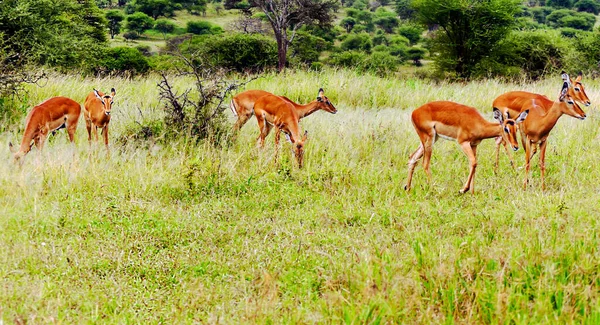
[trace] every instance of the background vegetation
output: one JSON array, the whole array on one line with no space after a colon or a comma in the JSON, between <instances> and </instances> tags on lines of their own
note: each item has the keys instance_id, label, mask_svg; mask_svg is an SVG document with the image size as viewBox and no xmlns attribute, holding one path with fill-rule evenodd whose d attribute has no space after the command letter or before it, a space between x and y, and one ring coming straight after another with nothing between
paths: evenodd
<instances>
[{"instance_id":1,"label":"background vegetation","mask_svg":"<svg viewBox=\"0 0 600 325\"><path fill-rule=\"evenodd\" d=\"M0 143L19 142L29 109L51 96L67 96L81 103L91 90L117 88L111 124L110 157L101 144L88 146L82 122L72 146L62 132L50 138L43 153L33 150L20 167L14 164L6 145L0 148L0 323L486 323L600 323L598 190L599 126L596 110L600 53L600 31L596 26L598 1L408 0L277 1L273 10L260 1L150 0L1 0L0 9ZM419 165L411 193L403 192L408 156L419 144L410 122L410 110L432 100L451 100L476 107L489 118L493 99L504 92L519 89L555 97L561 85L559 71L584 72L584 83L592 103L583 122L564 116L551 134L547 156L547 191L539 191L539 172L534 164L533 183L526 192L521 191L523 168L512 169L503 155L499 174L492 173L493 140L480 144L475 196L456 194L467 174L467 161L454 142L436 142L432 162L433 182L428 184ZM283 150L275 165L271 141L264 150L255 149L256 127L252 119L234 142L229 131L233 122L227 106L231 94L246 89L263 89L305 104L314 99L320 86L339 111L335 116L320 112L301 121L301 129L309 131L304 168L298 171L288 150ZM293 14L281 25L272 23L285 5ZM522 150L515 157L522 165Z\"/></svg>"}]
</instances>

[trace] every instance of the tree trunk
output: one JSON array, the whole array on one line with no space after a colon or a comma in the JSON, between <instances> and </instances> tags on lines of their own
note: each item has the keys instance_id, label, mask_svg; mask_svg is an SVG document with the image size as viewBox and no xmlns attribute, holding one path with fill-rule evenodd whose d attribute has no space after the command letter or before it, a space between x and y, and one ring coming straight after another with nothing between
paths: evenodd
<instances>
[{"instance_id":1,"label":"tree trunk","mask_svg":"<svg viewBox=\"0 0 600 325\"><path fill-rule=\"evenodd\" d=\"M287 47L286 42L287 40L282 36L284 35L276 35L277 44L278 50L278 72L282 72L285 70L287 55Z\"/></svg>"}]
</instances>

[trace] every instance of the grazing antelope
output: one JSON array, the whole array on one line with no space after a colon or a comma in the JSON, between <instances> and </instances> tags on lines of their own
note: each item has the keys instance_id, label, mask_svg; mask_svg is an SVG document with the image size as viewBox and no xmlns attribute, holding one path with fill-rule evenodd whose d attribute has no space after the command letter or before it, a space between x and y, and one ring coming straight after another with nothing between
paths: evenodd
<instances>
[{"instance_id":1,"label":"grazing antelope","mask_svg":"<svg viewBox=\"0 0 600 325\"><path fill-rule=\"evenodd\" d=\"M233 129L236 133L252 116L255 103L260 97L274 94L261 90L247 90L233 97L230 104L230 108L237 119ZM319 110L323 110L333 114L337 114L337 110L325 95L322 88L320 88L318 97L313 101L305 105L298 104L284 96L279 96L294 106L300 119L301 119Z\"/></svg>"},{"instance_id":2,"label":"grazing antelope","mask_svg":"<svg viewBox=\"0 0 600 325\"><path fill-rule=\"evenodd\" d=\"M108 127L111 117L111 109L116 92L113 87L109 96L95 89L90 93L88 95L85 101L84 108L84 117L86 122L86 126L88 134L88 140L91 145L91 135L93 130L95 136L95 140L98 141L98 128L102 128L102 133L107 150L108 148Z\"/></svg>"},{"instance_id":3,"label":"grazing antelope","mask_svg":"<svg viewBox=\"0 0 600 325\"><path fill-rule=\"evenodd\" d=\"M13 148L13 144L9 142L9 146L14 155L15 162L29 153L34 143L38 150L42 150L49 132L53 132L63 128L67 129L70 142L74 142L74 137L81 110L80 104L70 98L64 97L53 97L41 103L33 108L29 113L26 119L26 126L21 145L18 151Z\"/></svg>"},{"instance_id":4,"label":"grazing antelope","mask_svg":"<svg viewBox=\"0 0 600 325\"><path fill-rule=\"evenodd\" d=\"M524 110L529 110L529 116L519 127L525 150L525 179L523 188L526 189L528 182L528 175L530 167L530 160L537 151L539 145L540 153L541 189L545 189L544 177L545 175L545 156L548 136L560 117L564 114L566 114L582 120L586 119L586 114L568 93L569 84L565 81L558 102L554 102L546 98L536 98L525 102L522 108Z\"/></svg>"},{"instance_id":5,"label":"grazing antelope","mask_svg":"<svg viewBox=\"0 0 600 325\"><path fill-rule=\"evenodd\" d=\"M280 136L280 131L284 132L288 140L293 146L293 152L298 164L301 169L303 164L304 144L307 138L307 130L302 137L299 126L299 117L297 112L292 104L284 99L278 96L270 94L259 98L254 105L254 113L257 119L260 132L258 140L260 147L263 147L265 139L271 128L275 126L275 162L277 159Z\"/></svg>"},{"instance_id":6,"label":"grazing antelope","mask_svg":"<svg viewBox=\"0 0 600 325\"><path fill-rule=\"evenodd\" d=\"M431 173L429 167L433 144L439 137L457 141L469 159L470 169L468 179L460 192L465 193L470 189L474 194L474 177L477 164L476 155L476 148L483 139L492 138L500 136L510 143L514 151L518 150L518 143L516 137L516 124L525 120L529 111L522 112L515 120L509 119L504 119L503 115L498 109L494 109L494 117L499 123L490 122L484 119L476 109L471 107L448 101L437 101L428 103L414 110L412 114L412 122L421 142L420 146L410 157L408 165L408 177L405 191L410 189L412 177L416 163L423 156L423 167L431 183Z\"/></svg>"},{"instance_id":7,"label":"grazing antelope","mask_svg":"<svg viewBox=\"0 0 600 325\"><path fill-rule=\"evenodd\" d=\"M534 93L521 91L512 91L503 94L496 98L493 103L493 108L497 108L508 117L513 116L517 116L524 108L525 103L532 101L530 100L538 99L545 102L551 101L546 96ZM574 100L584 104L585 106L589 106L591 103L585 91L583 84L581 82L582 74L581 71L573 84L568 75L563 71L561 75L564 83L568 83L568 95ZM499 165L499 159L500 145L504 145L505 150L509 158L512 167L514 167L513 159L511 154L502 138L496 138L496 153L495 170L497 170ZM525 146L524 138L521 139L523 146ZM566 114L577 118L577 116L567 113Z\"/></svg>"}]
</instances>

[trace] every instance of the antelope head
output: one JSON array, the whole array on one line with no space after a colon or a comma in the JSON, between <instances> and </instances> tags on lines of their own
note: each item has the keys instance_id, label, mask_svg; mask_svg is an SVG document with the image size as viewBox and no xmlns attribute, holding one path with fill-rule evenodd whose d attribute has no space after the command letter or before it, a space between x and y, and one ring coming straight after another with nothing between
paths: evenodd
<instances>
[{"instance_id":1,"label":"antelope head","mask_svg":"<svg viewBox=\"0 0 600 325\"><path fill-rule=\"evenodd\" d=\"M303 164L304 146L305 143L307 139L308 131L305 130L305 132L301 139L294 139L294 137L286 133L286 137L288 141L292 144L292 150L294 157L295 157L298 164L299 168L302 168Z\"/></svg>"},{"instance_id":2,"label":"antelope head","mask_svg":"<svg viewBox=\"0 0 600 325\"><path fill-rule=\"evenodd\" d=\"M324 92L322 88L320 88L318 94L317 98L318 104L318 108L326 111L330 113L335 114L337 113L337 110L329 100L324 94Z\"/></svg>"},{"instance_id":3,"label":"antelope head","mask_svg":"<svg viewBox=\"0 0 600 325\"><path fill-rule=\"evenodd\" d=\"M509 113L507 113L507 117L505 120L503 115L499 109L494 108L494 117L499 123L502 128L502 137L506 143L510 144L514 151L517 151L519 148L516 133L517 133L516 124L523 122L526 118L530 110L526 110L520 113L516 119L511 119Z\"/></svg>"},{"instance_id":4,"label":"antelope head","mask_svg":"<svg viewBox=\"0 0 600 325\"><path fill-rule=\"evenodd\" d=\"M113 102L113 99L116 94L116 92L114 88L111 89L111 94L109 95L102 95L95 89L94 88L94 93L97 99L99 99L102 103L105 115L110 116Z\"/></svg>"},{"instance_id":5,"label":"antelope head","mask_svg":"<svg viewBox=\"0 0 600 325\"><path fill-rule=\"evenodd\" d=\"M569 93L569 82L564 81L562 89L559 98L559 102L561 102L561 111L565 114L583 120L587 117L585 113Z\"/></svg>"}]
</instances>

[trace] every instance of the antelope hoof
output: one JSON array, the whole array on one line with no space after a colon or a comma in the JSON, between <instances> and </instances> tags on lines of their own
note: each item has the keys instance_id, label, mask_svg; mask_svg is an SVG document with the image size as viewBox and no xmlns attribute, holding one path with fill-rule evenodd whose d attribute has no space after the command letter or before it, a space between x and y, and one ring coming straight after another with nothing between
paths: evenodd
<instances>
[{"instance_id":1,"label":"antelope hoof","mask_svg":"<svg viewBox=\"0 0 600 325\"><path fill-rule=\"evenodd\" d=\"M464 188L459 191L459 193L463 194L467 192L468 192L469 188L467 187L468 188Z\"/></svg>"}]
</instances>

